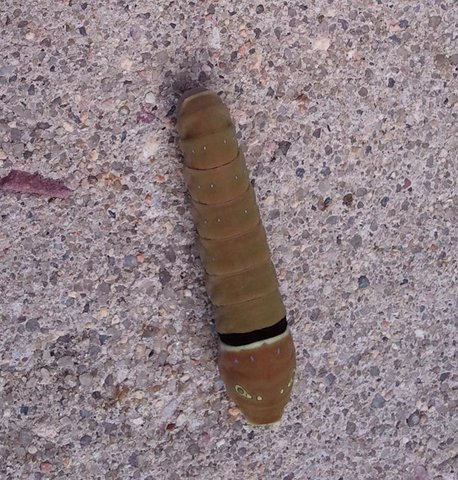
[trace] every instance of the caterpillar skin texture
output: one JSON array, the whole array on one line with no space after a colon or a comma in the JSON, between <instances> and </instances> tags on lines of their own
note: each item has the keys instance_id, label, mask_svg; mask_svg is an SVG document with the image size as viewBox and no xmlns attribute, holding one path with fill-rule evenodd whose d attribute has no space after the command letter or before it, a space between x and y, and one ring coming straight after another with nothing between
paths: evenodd
<instances>
[{"instance_id":1,"label":"caterpillar skin texture","mask_svg":"<svg viewBox=\"0 0 458 480\"><path fill-rule=\"evenodd\" d=\"M228 110L216 94L206 89L196 89L185 93L179 104L177 125L185 161L184 175L191 198L192 212L198 234L199 251L206 274L206 288L214 309L217 330L219 334L219 369L230 397L234 400L250 423L257 425L278 423L291 394L296 363L294 345L286 321L286 314L260 215L242 151L238 147L235 128Z\"/></svg>"}]
</instances>

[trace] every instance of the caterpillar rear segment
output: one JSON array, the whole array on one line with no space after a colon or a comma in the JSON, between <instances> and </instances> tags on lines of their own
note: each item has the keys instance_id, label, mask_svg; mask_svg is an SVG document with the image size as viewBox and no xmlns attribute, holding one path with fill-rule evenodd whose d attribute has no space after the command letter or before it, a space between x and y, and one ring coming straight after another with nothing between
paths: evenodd
<instances>
[{"instance_id":1,"label":"caterpillar rear segment","mask_svg":"<svg viewBox=\"0 0 458 480\"><path fill-rule=\"evenodd\" d=\"M291 393L295 369L295 351L291 335L286 322L286 315L264 230L243 154L238 146L234 124L227 108L216 94L209 90L197 89L185 93L180 102L177 125L185 161L185 178L191 198L193 216L199 236L199 248L206 275L207 291L214 307L217 330L219 334L219 369L230 397L235 401L250 423L258 425L279 423Z\"/></svg>"}]
</instances>

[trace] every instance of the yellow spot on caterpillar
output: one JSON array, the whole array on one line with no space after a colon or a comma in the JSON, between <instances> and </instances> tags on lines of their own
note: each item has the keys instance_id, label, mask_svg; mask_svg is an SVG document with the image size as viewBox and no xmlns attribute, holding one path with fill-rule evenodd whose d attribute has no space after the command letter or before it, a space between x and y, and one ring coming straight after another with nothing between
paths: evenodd
<instances>
[{"instance_id":1,"label":"yellow spot on caterpillar","mask_svg":"<svg viewBox=\"0 0 458 480\"><path fill-rule=\"evenodd\" d=\"M247 392L242 386L238 385L235 386L235 391L240 395L245 398L250 399L252 399L252 395Z\"/></svg>"}]
</instances>

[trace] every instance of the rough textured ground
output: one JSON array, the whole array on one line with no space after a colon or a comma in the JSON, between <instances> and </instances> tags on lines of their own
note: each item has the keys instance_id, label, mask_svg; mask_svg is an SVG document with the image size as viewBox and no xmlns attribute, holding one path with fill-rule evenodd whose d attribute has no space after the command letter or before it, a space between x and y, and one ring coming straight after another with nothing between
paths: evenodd
<instances>
[{"instance_id":1,"label":"rough textured ground","mask_svg":"<svg viewBox=\"0 0 458 480\"><path fill-rule=\"evenodd\" d=\"M76 192L67 201L15 194L0 194L0 478L5 479L134 479L149 480L204 479L345 480L362 479L455 480L458 474L457 419L456 292L458 100L458 5L454 0L270 1L262 4L250 1L2 0L0 7L0 177L16 167L63 180ZM293 398L279 431L248 427L227 398L216 370L216 337L194 243L195 235L185 191L173 111L182 89L199 83L219 91L233 112L251 170L297 346L299 367Z\"/></svg>"}]
</instances>

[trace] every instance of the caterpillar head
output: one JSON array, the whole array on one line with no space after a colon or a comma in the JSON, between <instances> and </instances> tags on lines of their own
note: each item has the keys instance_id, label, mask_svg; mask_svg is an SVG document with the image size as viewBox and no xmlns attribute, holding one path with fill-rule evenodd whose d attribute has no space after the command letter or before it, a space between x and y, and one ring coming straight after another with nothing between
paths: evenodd
<instances>
[{"instance_id":1,"label":"caterpillar head","mask_svg":"<svg viewBox=\"0 0 458 480\"><path fill-rule=\"evenodd\" d=\"M228 346L220 341L219 362L219 369L230 396L240 408L249 423L256 425L276 424L280 421L285 407L290 397L293 384L296 364L294 346L289 330L270 339L238 347Z\"/></svg>"}]
</instances>

